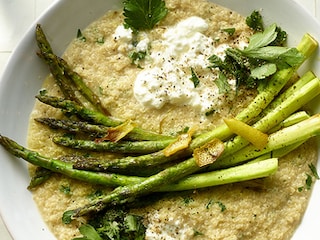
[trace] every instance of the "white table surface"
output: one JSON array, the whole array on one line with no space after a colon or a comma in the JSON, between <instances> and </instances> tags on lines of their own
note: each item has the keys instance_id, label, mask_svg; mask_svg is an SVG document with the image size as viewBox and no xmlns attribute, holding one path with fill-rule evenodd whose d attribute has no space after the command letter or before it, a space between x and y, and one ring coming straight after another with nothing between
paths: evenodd
<instances>
[{"instance_id":1,"label":"white table surface","mask_svg":"<svg viewBox=\"0 0 320 240\"><path fill-rule=\"evenodd\" d=\"M0 0L0 77L10 56L15 47L24 34L35 19L45 11L55 0ZM320 0L292 0L298 2L303 7L304 7L314 16L320 21ZM1 218L0 219L0 239L5 240L12 240L12 238L8 232Z\"/></svg>"}]
</instances>

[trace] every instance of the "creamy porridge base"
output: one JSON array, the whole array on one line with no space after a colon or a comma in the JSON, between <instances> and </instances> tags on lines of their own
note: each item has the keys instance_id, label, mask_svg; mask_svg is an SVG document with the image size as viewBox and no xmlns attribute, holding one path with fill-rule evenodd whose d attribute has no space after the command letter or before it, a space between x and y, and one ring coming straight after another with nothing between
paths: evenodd
<instances>
[{"instance_id":1,"label":"creamy porridge base","mask_svg":"<svg viewBox=\"0 0 320 240\"><path fill-rule=\"evenodd\" d=\"M143 215L148 229L148 239L232 239L289 239L298 225L305 210L311 191L298 191L299 187L304 186L307 172L311 172L307 165L316 161L315 141L310 141L280 160L279 169L276 174L268 178L189 192L169 196L145 208L131 210ZM228 103L220 113L206 118L190 107L182 107L166 106L159 110L147 109L138 104L133 95L132 89L135 76L142 70L132 64L126 53L112 37L116 27L123 22L122 12L115 11L107 14L82 31L88 41L84 42L75 39L68 48L63 57L85 80L88 85L98 94L113 116L122 119L131 119L143 128L166 134L180 131L188 126L196 126L203 130L215 127L221 122L221 117L232 117L250 102L254 95L255 91L240 91L236 100ZM88 200L88 196L100 187L73 180L54 174L52 178L33 191L33 196L46 223L58 239L71 239L79 234L77 229L85 219L80 219L69 225L62 224L61 217L65 210L79 207ZM210 27L205 34L231 44L241 39L246 39L250 32L241 16L236 13L204 1L175 0L167 0L166 4L170 13L160 25L149 33L152 39L160 38L165 29L184 18L196 15L207 20ZM50 140L55 133L34 121L35 117L64 117L60 111L37 102L31 115L28 142L29 147L47 156L56 157L72 153L72 151L56 145ZM42 86L52 95L61 95L50 75ZM220 29L234 27L237 31L232 39ZM61 191L61 186L69 186L72 194L66 195ZM106 40L104 44L98 44L96 40L102 37ZM113 158L112 154L104 154L104 158ZM35 168L30 167L31 175Z\"/></svg>"}]
</instances>

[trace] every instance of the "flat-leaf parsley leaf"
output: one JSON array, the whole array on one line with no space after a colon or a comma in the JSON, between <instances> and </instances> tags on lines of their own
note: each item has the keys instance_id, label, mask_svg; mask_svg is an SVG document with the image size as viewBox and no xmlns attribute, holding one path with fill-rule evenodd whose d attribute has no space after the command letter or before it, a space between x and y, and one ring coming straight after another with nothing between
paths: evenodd
<instances>
[{"instance_id":1,"label":"flat-leaf parsley leaf","mask_svg":"<svg viewBox=\"0 0 320 240\"><path fill-rule=\"evenodd\" d=\"M124 8L125 24L129 27L135 30L146 30L151 29L167 15L168 11L163 0L125 0L123 4L124 4Z\"/></svg>"}]
</instances>

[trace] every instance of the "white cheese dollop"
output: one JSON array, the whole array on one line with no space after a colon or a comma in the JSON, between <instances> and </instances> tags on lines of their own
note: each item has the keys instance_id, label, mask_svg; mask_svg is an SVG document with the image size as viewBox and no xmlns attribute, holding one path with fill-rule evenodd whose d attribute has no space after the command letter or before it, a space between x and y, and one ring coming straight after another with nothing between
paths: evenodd
<instances>
[{"instance_id":1,"label":"white cheese dollop","mask_svg":"<svg viewBox=\"0 0 320 240\"><path fill-rule=\"evenodd\" d=\"M126 28L122 25L119 25L116 29L113 35L113 38L118 41L122 41L124 43L129 43L131 42L133 37L133 33L132 29L128 28Z\"/></svg>"},{"instance_id":2,"label":"white cheese dollop","mask_svg":"<svg viewBox=\"0 0 320 240\"><path fill-rule=\"evenodd\" d=\"M205 20L197 16L193 16L180 21L177 25L170 27L163 33L162 38L151 42L146 32L140 32L137 36L133 36L133 32L130 28L126 28L122 25L117 27L113 36L115 41L119 42L119 50L142 52L148 52L148 56L142 65L143 69L136 77L133 89L134 95L138 102L146 108L154 108L159 109L167 104L171 104L179 106L191 106L202 112L206 112L212 110L214 106L223 105L218 87L213 83L217 76L217 72L209 69L210 64L208 58L214 54L224 59L225 55L225 50L230 46L226 44L217 45L216 41L204 34L208 29L209 26ZM191 80L191 68L197 74L199 70L201 76L199 77L200 83L196 87ZM235 89L236 80L230 78L229 83L231 88ZM247 43L239 43L239 46L244 47Z\"/></svg>"},{"instance_id":3,"label":"white cheese dollop","mask_svg":"<svg viewBox=\"0 0 320 240\"><path fill-rule=\"evenodd\" d=\"M134 94L136 99L144 106L150 108L160 108L167 104L172 104L180 106L185 105L191 106L198 109L203 112L210 110L213 104L217 99L219 95L218 88L208 90L207 86L200 83L196 88L191 80L191 68L199 68L207 74L213 81L216 77L207 67L210 65L208 59L212 54L216 54L223 58L224 49L229 45L223 45L217 48L213 39L202 34L208 29L208 25L205 20L199 17L194 16L186 19L180 22L175 26L168 28L164 33L162 39L153 42L153 48L150 53L151 61L138 75L135 81L134 88Z\"/></svg>"}]
</instances>

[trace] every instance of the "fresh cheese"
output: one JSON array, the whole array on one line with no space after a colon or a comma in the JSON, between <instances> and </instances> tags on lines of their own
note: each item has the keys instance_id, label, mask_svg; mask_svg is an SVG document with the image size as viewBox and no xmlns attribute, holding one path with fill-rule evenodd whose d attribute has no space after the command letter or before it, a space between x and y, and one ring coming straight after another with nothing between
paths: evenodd
<instances>
[{"instance_id":1,"label":"fresh cheese","mask_svg":"<svg viewBox=\"0 0 320 240\"><path fill-rule=\"evenodd\" d=\"M213 107L217 108L221 104L225 104L221 100L223 98L214 82L217 77L217 71L208 68L210 65L208 58L214 54L224 59L224 51L230 46L226 44L218 44L213 38L209 37L204 34L208 29L208 25L205 20L197 16L193 16L181 21L176 25L169 28L163 33L162 38L151 42L144 32L135 47L136 51L147 51L150 44L149 56L135 80L133 89L134 95L138 102L144 107L160 109L167 104L171 104L179 106L191 106L203 113L211 111ZM132 41L132 34L129 30L118 27L115 33L115 38L130 45L130 38ZM191 78L191 68L198 76L200 83L196 87ZM230 86L234 89L236 84L235 79L229 79Z\"/></svg>"}]
</instances>

